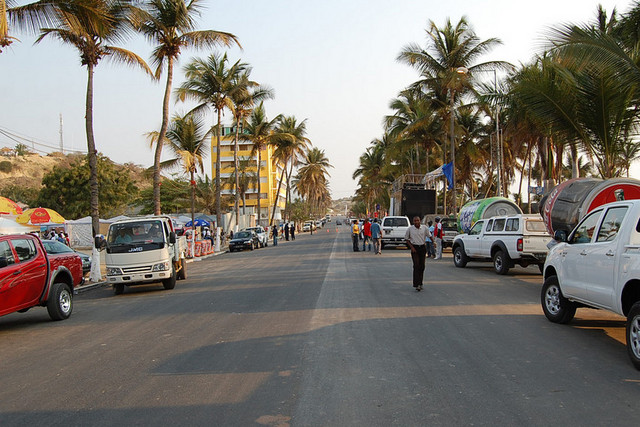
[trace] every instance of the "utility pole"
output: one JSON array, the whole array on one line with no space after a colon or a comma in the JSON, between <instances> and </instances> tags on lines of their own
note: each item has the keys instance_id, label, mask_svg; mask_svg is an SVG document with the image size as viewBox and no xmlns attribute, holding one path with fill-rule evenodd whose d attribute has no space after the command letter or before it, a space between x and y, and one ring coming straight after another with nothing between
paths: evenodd
<instances>
[{"instance_id":1,"label":"utility pole","mask_svg":"<svg viewBox=\"0 0 640 427\"><path fill-rule=\"evenodd\" d=\"M62 113L60 113L59 118L60 125L59 128L59 138L60 150L62 154L64 154L63 135L63 118Z\"/></svg>"}]
</instances>

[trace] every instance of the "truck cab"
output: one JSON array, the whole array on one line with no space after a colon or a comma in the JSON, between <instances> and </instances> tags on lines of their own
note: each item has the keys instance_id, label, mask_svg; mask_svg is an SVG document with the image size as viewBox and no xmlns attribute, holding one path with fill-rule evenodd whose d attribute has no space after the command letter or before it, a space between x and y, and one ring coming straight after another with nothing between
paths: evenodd
<instances>
[{"instance_id":1,"label":"truck cab","mask_svg":"<svg viewBox=\"0 0 640 427\"><path fill-rule=\"evenodd\" d=\"M96 247L106 250L105 260L107 272L107 281L113 285L115 294L121 294L126 286L156 282L162 282L165 289L174 289L177 279L186 279L186 263L185 258L186 240L184 236L177 237L171 219L167 216L150 216L117 221L110 225L106 239L97 238Z\"/></svg>"}]
</instances>

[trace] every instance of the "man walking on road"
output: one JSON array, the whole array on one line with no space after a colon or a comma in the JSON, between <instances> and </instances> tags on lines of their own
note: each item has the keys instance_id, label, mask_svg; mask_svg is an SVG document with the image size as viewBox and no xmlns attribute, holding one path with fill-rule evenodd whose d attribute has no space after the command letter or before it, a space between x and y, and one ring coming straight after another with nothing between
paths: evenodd
<instances>
[{"instance_id":1,"label":"man walking on road","mask_svg":"<svg viewBox=\"0 0 640 427\"><path fill-rule=\"evenodd\" d=\"M371 251L371 225L368 220L369 219L365 219L363 225L363 240L362 251L364 252L366 247L367 249L365 250Z\"/></svg>"},{"instance_id":2,"label":"man walking on road","mask_svg":"<svg viewBox=\"0 0 640 427\"><path fill-rule=\"evenodd\" d=\"M413 263L413 286L417 291L421 291L423 288L423 279L425 267L426 249L426 238L428 233L428 229L425 225L421 225L420 217L416 216L413 219L413 225L408 228L405 234L405 240L411 251L411 255Z\"/></svg>"},{"instance_id":3,"label":"man walking on road","mask_svg":"<svg viewBox=\"0 0 640 427\"><path fill-rule=\"evenodd\" d=\"M375 218L373 223L371 226L371 235L373 242L374 254L381 254L381 229L377 218Z\"/></svg>"},{"instance_id":4,"label":"man walking on road","mask_svg":"<svg viewBox=\"0 0 640 427\"><path fill-rule=\"evenodd\" d=\"M443 230L441 221L440 217L435 217L434 233L436 248L436 254L434 259L442 259L443 243Z\"/></svg>"}]
</instances>

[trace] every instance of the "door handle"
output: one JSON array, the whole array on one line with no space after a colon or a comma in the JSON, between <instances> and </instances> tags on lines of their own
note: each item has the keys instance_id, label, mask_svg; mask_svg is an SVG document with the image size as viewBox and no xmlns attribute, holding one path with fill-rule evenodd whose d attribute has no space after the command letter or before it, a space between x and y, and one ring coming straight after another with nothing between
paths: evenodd
<instances>
[{"instance_id":1,"label":"door handle","mask_svg":"<svg viewBox=\"0 0 640 427\"><path fill-rule=\"evenodd\" d=\"M22 272L21 270L17 270L19 271L15 271L15 272L11 274L14 276L16 276L22 273Z\"/></svg>"},{"instance_id":2,"label":"door handle","mask_svg":"<svg viewBox=\"0 0 640 427\"><path fill-rule=\"evenodd\" d=\"M606 253L605 254L606 256L613 257L615 255L613 251L610 250Z\"/></svg>"},{"instance_id":3,"label":"door handle","mask_svg":"<svg viewBox=\"0 0 640 427\"><path fill-rule=\"evenodd\" d=\"M584 251L580 252L580 255L584 256L588 255L587 254L586 250L582 250Z\"/></svg>"}]
</instances>

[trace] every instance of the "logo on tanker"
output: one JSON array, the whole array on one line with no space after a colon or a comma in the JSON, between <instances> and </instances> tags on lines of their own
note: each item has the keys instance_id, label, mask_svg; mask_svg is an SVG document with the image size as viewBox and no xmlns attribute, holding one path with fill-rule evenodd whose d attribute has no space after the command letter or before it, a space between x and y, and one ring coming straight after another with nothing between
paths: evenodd
<instances>
[{"instance_id":1,"label":"logo on tanker","mask_svg":"<svg viewBox=\"0 0 640 427\"><path fill-rule=\"evenodd\" d=\"M460 213L460 227L463 233L467 233L470 229L472 225L474 214L481 202L477 201L463 208Z\"/></svg>"}]
</instances>

